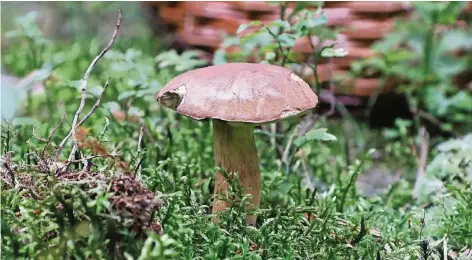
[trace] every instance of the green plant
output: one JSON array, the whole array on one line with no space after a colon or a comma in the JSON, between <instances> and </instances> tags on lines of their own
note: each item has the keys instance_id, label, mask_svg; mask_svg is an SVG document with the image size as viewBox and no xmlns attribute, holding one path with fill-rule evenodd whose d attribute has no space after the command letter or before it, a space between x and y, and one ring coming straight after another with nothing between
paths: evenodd
<instances>
[{"instance_id":1,"label":"green plant","mask_svg":"<svg viewBox=\"0 0 472 260\"><path fill-rule=\"evenodd\" d=\"M14 43L20 43L16 48L28 51L18 52L14 51L8 53L2 60L1 62L11 66L13 63L17 63L13 66L16 70L14 74L22 76L40 67L44 62L45 57L50 49L52 43L45 38L35 22L38 16L38 12L31 12L24 16L15 18L14 22L17 26L17 30L10 31L5 34L7 38L12 39Z\"/></svg>"},{"instance_id":2,"label":"green plant","mask_svg":"<svg viewBox=\"0 0 472 260\"><path fill-rule=\"evenodd\" d=\"M381 54L380 56L354 63L352 71L355 76L370 75L380 72L387 81L393 78L400 81L397 91L405 94L408 98L411 110L415 116L415 124L418 129L420 119L437 126L443 131L457 133L470 127L472 121L468 115L472 110L472 97L470 92L457 86L454 78L466 71L470 70L471 31L469 27L458 27L458 18L466 4L465 2L437 3L419 3L414 3L415 14L408 20L398 20L394 31L374 45L374 49Z\"/></svg>"},{"instance_id":3,"label":"green plant","mask_svg":"<svg viewBox=\"0 0 472 260\"><path fill-rule=\"evenodd\" d=\"M449 245L456 246L460 244L471 245L470 235L472 231L469 224L471 214L470 199L472 195L471 183L472 179L472 135L469 134L460 138L454 139L441 143L437 148L438 152L426 169L426 173L420 180L419 184L421 188L416 191L416 197L421 203L428 202L434 204L427 212L427 220L430 224L426 231L438 238L447 237Z\"/></svg>"},{"instance_id":4,"label":"green plant","mask_svg":"<svg viewBox=\"0 0 472 260\"><path fill-rule=\"evenodd\" d=\"M287 66L294 70L301 76L303 67L307 67L312 70L314 77L313 82L308 82L315 87L317 95L320 95L321 85L319 79L317 67L322 57L342 57L348 54L343 49L333 49L335 45L326 45L325 40L335 40L337 32L324 26L327 22L327 18L321 9L322 4L314 2L302 2L296 3L294 7L289 9L287 2L274 3L280 7L280 18L266 25L259 21L253 21L248 24L242 24L238 30L238 36L228 37L224 40L222 48L216 51L213 62L216 64L224 63L230 61L246 61L250 59L255 62L268 63L283 66ZM292 50L297 40L306 37L312 49L312 54L305 58L296 53ZM314 46L312 36L316 36L319 43ZM237 47L237 51L227 52L228 48L233 48ZM252 31L247 32L248 29Z\"/></svg>"}]
</instances>

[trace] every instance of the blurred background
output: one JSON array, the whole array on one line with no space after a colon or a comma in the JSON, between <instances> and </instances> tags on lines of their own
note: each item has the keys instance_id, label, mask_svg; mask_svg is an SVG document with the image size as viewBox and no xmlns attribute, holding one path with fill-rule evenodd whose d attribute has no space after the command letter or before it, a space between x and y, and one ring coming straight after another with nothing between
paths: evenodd
<instances>
[{"instance_id":1,"label":"blurred background","mask_svg":"<svg viewBox=\"0 0 472 260\"><path fill-rule=\"evenodd\" d=\"M2 2L2 85L19 83L19 79L44 64L28 64L28 59L20 59L21 53L10 53L17 48L32 47L14 45L20 36L11 32L22 26L30 32L28 44L47 46L40 41L54 42L54 46L83 46L89 44L91 39L101 46L107 41L111 33L118 8L122 7L125 12L119 45L123 50L131 47L155 56L168 48L181 52L187 50L199 50L196 57L207 64L240 61L280 63L280 52L286 52L291 62L284 64L302 75L304 79L313 85L319 85L323 109L330 109L333 103L332 94L356 116L367 116L372 126L393 126L395 118L413 118L412 113L419 113L416 104L423 105L439 117L460 117L456 120L471 120L456 114L458 104L468 103L463 94L451 99L452 87L470 94L471 62L470 12L472 8L471 2L460 2L451 7L437 7L406 2L310 2L304 3L254 2L245 1L221 2L105 2L82 3L78 2L46 2L25 4L18 2ZM285 42L282 49L273 48L274 39L255 23L238 33L241 25L260 20L261 24L278 26L274 21L287 21L304 35L281 33L277 36ZM308 25L315 35L306 37L299 19L305 9L324 14L318 25ZM348 54L341 57L322 57L316 54L321 48L335 42L334 48L343 48ZM14 96L21 95L2 87L2 109L6 114L13 107L8 103L15 99L5 98L8 93ZM427 84L435 85L434 91L412 89L423 83L418 80L426 78L434 79ZM309 67L316 64L317 76ZM451 123L440 127L452 129Z\"/></svg>"}]
</instances>

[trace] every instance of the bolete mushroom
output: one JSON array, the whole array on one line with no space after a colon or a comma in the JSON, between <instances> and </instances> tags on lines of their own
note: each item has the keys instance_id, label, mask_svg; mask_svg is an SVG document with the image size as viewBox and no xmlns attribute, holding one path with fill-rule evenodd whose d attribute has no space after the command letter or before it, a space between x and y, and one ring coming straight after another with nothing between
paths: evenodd
<instances>
[{"instance_id":1,"label":"bolete mushroom","mask_svg":"<svg viewBox=\"0 0 472 260\"><path fill-rule=\"evenodd\" d=\"M163 105L195 120L211 119L213 124L214 156L216 165L232 176L237 172L241 185L245 190L245 194L250 193L252 196L251 207L259 208L261 193L261 180L256 147L254 137L254 126L277 121L302 114L317 105L319 99L306 82L289 69L277 66L265 64L239 63L229 63L198 69L181 74L168 83L158 94L157 99ZM215 199L212 212L216 213L225 209L229 206L225 201L216 199L217 194L224 194L229 186L221 173L217 172L215 186ZM246 222L250 225L255 225L257 216L248 216ZM214 223L218 220L213 218Z\"/></svg>"}]
</instances>

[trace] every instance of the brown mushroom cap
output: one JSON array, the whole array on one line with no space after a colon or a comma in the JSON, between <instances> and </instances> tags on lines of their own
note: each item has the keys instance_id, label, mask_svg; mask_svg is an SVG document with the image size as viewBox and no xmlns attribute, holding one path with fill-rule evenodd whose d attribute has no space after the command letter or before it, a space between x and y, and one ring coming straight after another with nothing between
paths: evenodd
<instances>
[{"instance_id":1,"label":"brown mushroom cap","mask_svg":"<svg viewBox=\"0 0 472 260\"><path fill-rule=\"evenodd\" d=\"M316 106L319 99L306 82L290 70L282 67L265 64L241 63L229 63L220 65L211 66L187 72L178 76L171 81L158 93L157 100L166 106L175 110L179 113L198 120L205 119L218 119L230 122L238 122L259 124L276 121L300 114Z\"/></svg>"}]
</instances>

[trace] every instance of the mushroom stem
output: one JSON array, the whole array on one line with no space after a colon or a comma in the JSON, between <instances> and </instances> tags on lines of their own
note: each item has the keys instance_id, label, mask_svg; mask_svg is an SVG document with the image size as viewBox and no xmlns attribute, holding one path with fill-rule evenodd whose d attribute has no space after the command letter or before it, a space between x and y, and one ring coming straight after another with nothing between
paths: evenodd
<instances>
[{"instance_id":1,"label":"mushroom stem","mask_svg":"<svg viewBox=\"0 0 472 260\"><path fill-rule=\"evenodd\" d=\"M255 208L259 207L260 203L261 177L258 162L258 157L254 139L254 126L245 124L233 126L224 121L218 120L213 120L214 148L214 155L216 166L221 168L227 172L232 179L234 171L238 173L239 181L243 189L243 194L252 194L251 205L247 208ZM227 190L229 186L224 177L218 170L216 174L215 191L215 201L213 205L213 214L226 209L229 206L227 202L221 200L217 200L216 194L224 194ZM256 215L251 215L246 218L247 225L256 225ZM216 216L212 221L217 222Z\"/></svg>"}]
</instances>

